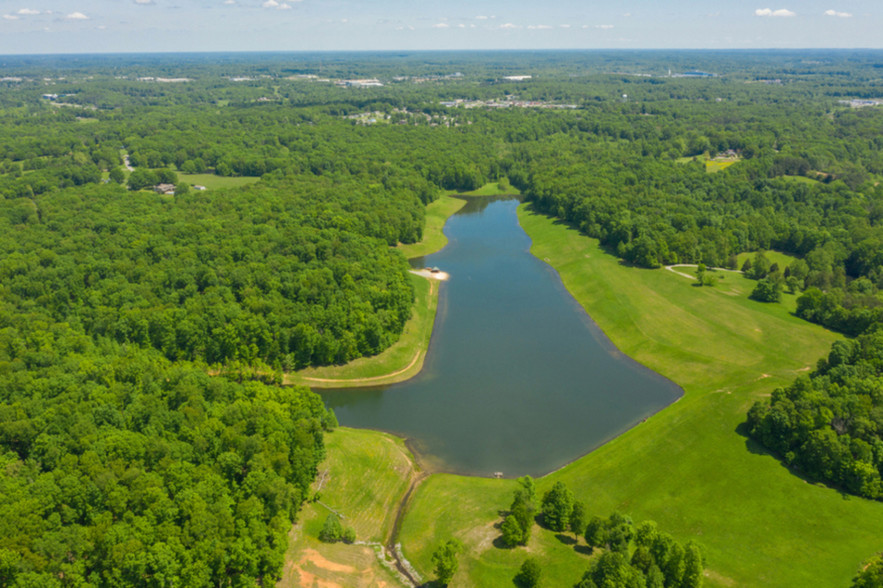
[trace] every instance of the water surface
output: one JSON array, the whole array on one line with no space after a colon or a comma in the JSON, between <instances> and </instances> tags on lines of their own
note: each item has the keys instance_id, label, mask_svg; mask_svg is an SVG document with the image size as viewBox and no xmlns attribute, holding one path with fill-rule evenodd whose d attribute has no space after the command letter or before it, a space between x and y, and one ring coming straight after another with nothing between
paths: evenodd
<instances>
[{"instance_id":1,"label":"water surface","mask_svg":"<svg viewBox=\"0 0 883 588\"><path fill-rule=\"evenodd\" d=\"M420 266L437 266L451 275L450 281L442 284L435 329L422 373L408 382L372 389L324 391L323 397L342 425L388 431L410 439L422 459L438 470L483 476L502 471L506 477L545 474L583 455L677 399L682 391L674 384L619 353L565 289L554 269L529 253L530 239L517 223L517 200L481 199L471 201L444 226L449 243L442 251L415 262Z\"/></svg>"}]
</instances>

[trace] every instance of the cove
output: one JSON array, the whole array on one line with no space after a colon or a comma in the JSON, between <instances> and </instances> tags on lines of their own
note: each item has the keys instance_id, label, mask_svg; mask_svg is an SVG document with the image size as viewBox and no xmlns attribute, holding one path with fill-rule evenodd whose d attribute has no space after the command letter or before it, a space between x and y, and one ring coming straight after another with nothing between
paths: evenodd
<instances>
[{"instance_id":1,"label":"cove","mask_svg":"<svg viewBox=\"0 0 883 588\"><path fill-rule=\"evenodd\" d=\"M440 252L411 261L416 267L435 266L450 274L450 280L442 284L433 335L422 373L407 382L376 388L321 391L322 396L343 426L384 430L407 438L421 460L433 470L486 477L500 471L507 477L545 475L592 450L679 398L682 392L678 386L620 353L566 290L555 270L529 253L531 241L519 225L516 213L518 199L483 198L469 200L466 206L448 220L444 229L450 243Z\"/></svg>"}]
</instances>

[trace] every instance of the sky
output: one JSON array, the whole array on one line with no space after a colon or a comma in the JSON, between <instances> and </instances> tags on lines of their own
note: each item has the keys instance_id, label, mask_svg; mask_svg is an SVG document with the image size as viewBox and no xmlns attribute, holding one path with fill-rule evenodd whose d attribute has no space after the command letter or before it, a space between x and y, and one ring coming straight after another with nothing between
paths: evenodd
<instances>
[{"instance_id":1,"label":"sky","mask_svg":"<svg viewBox=\"0 0 883 588\"><path fill-rule=\"evenodd\" d=\"M0 54L162 52L187 51L294 51L375 50L675 48L883 48L883 0L547 0L541 1L415 0L0 0Z\"/></svg>"}]
</instances>

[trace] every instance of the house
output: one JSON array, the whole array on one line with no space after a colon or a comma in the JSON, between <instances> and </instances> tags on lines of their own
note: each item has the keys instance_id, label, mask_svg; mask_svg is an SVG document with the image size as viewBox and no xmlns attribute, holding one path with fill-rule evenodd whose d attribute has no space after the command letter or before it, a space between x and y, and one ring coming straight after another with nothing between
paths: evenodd
<instances>
[{"instance_id":1,"label":"house","mask_svg":"<svg viewBox=\"0 0 883 588\"><path fill-rule=\"evenodd\" d=\"M160 194L173 195L175 192L175 185L167 183L162 183L154 186L154 191Z\"/></svg>"},{"instance_id":2,"label":"house","mask_svg":"<svg viewBox=\"0 0 883 588\"><path fill-rule=\"evenodd\" d=\"M193 189L198 191L202 191L206 190L206 187L201 185L193 185L192 187Z\"/></svg>"}]
</instances>

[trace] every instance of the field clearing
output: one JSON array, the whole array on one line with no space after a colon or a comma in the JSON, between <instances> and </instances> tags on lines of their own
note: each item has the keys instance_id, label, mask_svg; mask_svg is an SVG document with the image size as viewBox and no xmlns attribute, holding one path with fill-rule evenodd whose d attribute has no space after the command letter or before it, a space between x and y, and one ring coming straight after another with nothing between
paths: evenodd
<instances>
[{"instance_id":1,"label":"field clearing","mask_svg":"<svg viewBox=\"0 0 883 588\"><path fill-rule=\"evenodd\" d=\"M740 159L728 159L716 160L718 159L708 160L705 162L706 168L706 173L716 173L721 171L725 169L738 162Z\"/></svg>"},{"instance_id":2,"label":"field clearing","mask_svg":"<svg viewBox=\"0 0 883 588\"><path fill-rule=\"evenodd\" d=\"M312 488L320 494L319 502L307 502L299 515L299 520L290 533L282 579L276 586L288 588L298 586L400 586L398 579L378 561L371 545L322 544L317 537L331 508L343 515L342 524L355 529L357 541L384 543L392 530L397 507L417 472L411 456L401 439L382 433L340 428L325 436L328 456L319 469L319 475Z\"/></svg>"},{"instance_id":3,"label":"field clearing","mask_svg":"<svg viewBox=\"0 0 883 588\"><path fill-rule=\"evenodd\" d=\"M755 282L733 275L724 279L739 295L725 295L722 286L700 289L672 272L629 268L602 251L594 241L551 219L520 208L519 220L534 242L532 253L556 267L570 291L623 352L681 385L686 395L673 405L576 462L537 481L540 495L558 480L565 481L588 506L590 513L605 516L616 508L639 520L652 519L682 542L694 538L708 551L707 584L717 586L846 586L862 561L882 549L883 505L802 480L739 431L750 405L813 366L840 336L791 316L788 304L763 304L746 298ZM513 550L493 548L501 511L510 504L514 481L434 475L418 489L400 536L407 556L424 574L431 569L430 556L436 545L454 535L467 544L454 585L507 586L528 553L541 558L546 585L573 585L588 565L589 559L548 531L535 527L531 546Z\"/></svg>"},{"instance_id":4,"label":"field clearing","mask_svg":"<svg viewBox=\"0 0 883 588\"><path fill-rule=\"evenodd\" d=\"M490 196L513 195L517 195L521 192L516 188L510 185L503 188L502 189L499 182L489 182L477 189L467 192L452 192L453 194L457 194L463 196Z\"/></svg>"},{"instance_id":5,"label":"field clearing","mask_svg":"<svg viewBox=\"0 0 883 588\"><path fill-rule=\"evenodd\" d=\"M261 180L259 177L249 177L243 176L239 177L229 176L231 177L219 176L212 174L190 174L178 172L179 181L185 182L192 186L196 185L200 185L204 186L208 189L213 189L237 187L253 184Z\"/></svg>"},{"instance_id":6,"label":"field clearing","mask_svg":"<svg viewBox=\"0 0 883 588\"><path fill-rule=\"evenodd\" d=\"M703 162L707 173L717 173L742 160L738 156L732 157L710 158L707 152L702 154L694 156L676 158L675 162L681 164L686 164L694 161Z\"/></svg>"},{"instance_id":7,"label":"field clearing","mask_svg":"<svg viewBox=\"0 0 883 588\"><path fill-rule=\"evenodd\" d=\"M778 263L780 271L784 271L790 264L797 260L797 258L786 253L771 250L763 252L765 256L771 263ZM740 269L747 259L751 259L752 263L757 252L744 252L737 255L737 269Z\"/></svg>"},{"instance_id":8,"label":"field clearing","mask_svg":"<svg viewBox=\"0 0 883 588\"><path fill-rule=\"evenodd\" d=\"M398 341L382 352L374 356L360 358L339 366L310 367L296 372L285 374L284 379L285 384L307 385L313 388L347 388L364 386L389 384L406 380L418 374L422 368L431 337L438 301L439 282L410 274L415 291L415 301L413 314L406 324Z\"/></svg>"}]
</instances>

